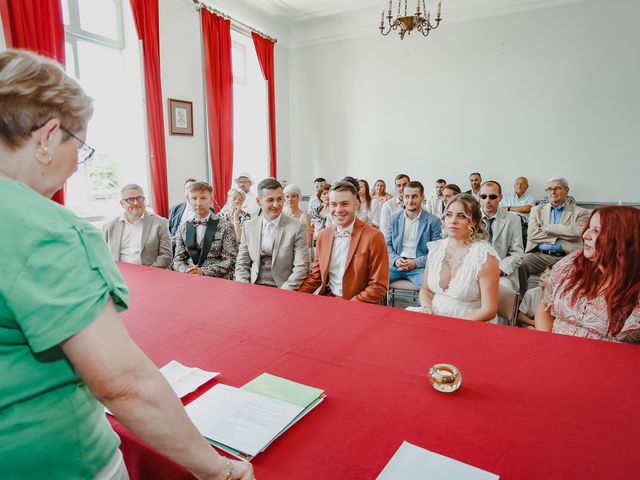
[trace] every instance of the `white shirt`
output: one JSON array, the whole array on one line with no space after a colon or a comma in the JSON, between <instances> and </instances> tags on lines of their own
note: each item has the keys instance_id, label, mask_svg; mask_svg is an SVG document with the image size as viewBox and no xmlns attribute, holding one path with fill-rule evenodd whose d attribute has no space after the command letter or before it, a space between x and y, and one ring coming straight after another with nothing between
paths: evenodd
<instances>
[{"instance_id":1,"label":"white shirt","mask_svg":"<svg viewBox=\"0 0 640 480\"><path fill-rule=\"evenodd\" d=\"M266 255L271 256L273 253L273 248L277 229L279 225L282 216L282 212L278 217L268 222L263 216L262 219L261 250L261 255Z\"/></svg>"},{"instance_id":2,"label":"white shirt","mask_svg":"<svg viewBox=\"0 0 640 480\"><path fill-rule=\"evenodd\" d=\"M195 218L195 214L191 206L187 201L186 205L180 220L179 224L181 224L187 221L193 220Z\"/></svg>"},{"instance_id":3,"label":"white shirt","mask_svg":"<svg viewBox=\"0 0 640 480\"><path fill-rule=\"evenodd\" d=\"M139 219L133 223L129 223L125 214L123 213L120 220L124 222L122 233L120 249L120 261L132 264L141 264L142 236L144 213Z\"/></svg>"},{"instance_id":4,"label":"white shirt","mask_svg":"<svg viewBox=\"0 0 640 480\"><path fill-rule=\"evenodd\" d=\"M501 207L522 206L531 205L532 207L535 206L535 199L531 195L525 192L519 198L515 192L514 192L505 195L499 205ZM529 214L516 212L512 212L522 217L528 222Z\"/></svg>"},{"instance_id":5,"label":"white shirt","mask_svg":"<svg viewBox=\"0 0 640 480\"><path fill-rule=\"evenodd\" d=\"M343 277L346 266L346 262L349 245L355 222L355 218L351 225L345 229L336 226L335 235L332 251L328 279L328 286L332 294L338 297L342 297L343 293Z\"/></svg>"},{"instance_id":6,"label":"white shirt","mask_svg":"<svg viewBox=\"0 0 640 480\"><path fill-rule=\"evenodd\" d=\"M196 226L196 243L199 244L202 240L205 234L207 226L205 225L200 225ZM197 220L202 221L207 220L207 222L211 221L211 213L210 213L203 219L197 219ZM191 220L196 220L195 215L195 212L194 214L194 218Z\"/></svg>"},{"instance_id":7,"label":"white shirt","mask_svg":"<svg viewBox=\"0 0 640 480\"><path fill-rule=\"evenodd\" d=\"M417 237L420 215L420 214L413 220L409 218L405 211L405 221L403 237L403 247L400 256L410 259L416 258L417 244Z\"/></svg>"},{"instance_id":8,"label":"white shirt","mask_svg":"<svg viewBox=\"0 0 640 480\"><path fill-rule=\"evenodd\" d=\"M252 218L256 218L260 211L260 207L257 203L255 195L251 191L246 194L245 200L242 207L242 210L248 213Z\"/></svg>"},{"instance_id":9,"label":"white shirt","mask_svg":"<svg viewBox=\"0 0 640 480\"><path fill-rule=\"evenodd\" d=\"M396 197L385 202L382 207L380 217L380 229L385 236L386 237L389 220L391 214L403 208L403 202L401 196L397 195Z\"/></svg>"}]
</instances>

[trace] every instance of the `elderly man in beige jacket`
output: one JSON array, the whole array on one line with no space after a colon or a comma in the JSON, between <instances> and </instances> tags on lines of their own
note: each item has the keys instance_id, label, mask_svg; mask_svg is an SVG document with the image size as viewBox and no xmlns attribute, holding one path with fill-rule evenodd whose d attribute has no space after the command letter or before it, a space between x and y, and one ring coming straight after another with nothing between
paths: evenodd
<instances>
[{"instance_id":1,"label":"elderly man in beige jacket","mask_svg":"<svg viewBox=\"0 0 640 480\"><path fill-rule=\"evenodd\" d=\"M527 242L524 259L519 269L520 291L523 296L526 291L529 275L538 275L568 254L581 249L583 245L582 236L584 226L589 216L589 211L583 208L568 202L569 184L565 178L553 178L548 180L546 190L550 203L538 205L532 208L530 215L527 236Z\"/></svg>"},{"instance_id":2,"label":"elderly man in beige jacket","mask_svg":"<svg viewBox=\"0 0 640 480\"><path fill-rule=\"evenodd\" d=\"M282 185L272 177L259 182L257 189L257 200L262 212L261 216L244 223L238 255L236 261L235 280L296 291L306 278L309 270L309 253L305 223L283 214L284 196Z\"/></svg>"},{"instance_id":3,"label":"elderly man in beige jacket","mask_svg":"<svg viewBox=\"0 0 640 480\"><path fill-rule=\"evenodd\" d=\"M108 222L103 225L103 236L116 261L163 268L168 268L172 260L172 246L167 219L146 211L146 202L142 188L134 184L129 184L122 188L120 203L123 209L122 215Z\"/></svg>"}]
</instances>

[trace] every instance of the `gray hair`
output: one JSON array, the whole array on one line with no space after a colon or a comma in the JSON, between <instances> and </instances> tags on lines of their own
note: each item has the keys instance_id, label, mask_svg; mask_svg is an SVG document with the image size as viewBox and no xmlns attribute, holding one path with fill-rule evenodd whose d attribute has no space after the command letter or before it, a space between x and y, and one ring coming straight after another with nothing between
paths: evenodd
<instances>
[{"instance_id":1,"label":"gray hair","mask_svg":"<svg viewBox=\"0 0 640 480\"><path fill-rule=\"evenodd\" d=\"M565 178L561 177L555 177L548 179L546 183L548 185L553 182L558 182L562 184L564 188L569 188L569 183Z\"/></svg>"},{"instance_id":2,"label":"gray hair","mask_svg":"<svg viewBox=\"0 0 640 480\"><path fill-rule=\"evenodd\" d=\"M295 184L288 184L284 189L284 193L285 195L290 194L294 194L299 196L300 198L301 194L301 190L300 187Z\"/></svg>"},{"instance_id":3,"label":"gray hair","mask_svg":"<svg viewBox=\"0 0 640 480\"><path fill-rule=\"evenodd\" d=\"M243 202L246 198L246 194L242 189L234 187L231 187L227 193L228 202L232 202L233 201L233 197L235 194L239 194L242 196Z\"/></svg>"},{"instance_id":4,"label":"gray hair","mask_svg":"<svg viewBox=\"0 0 640 480\"><path fill-rule=\"evenodd\" d=\"M144 190L139 185L132 183L126 185L122 187L121 192L121 197L123 197L125 192L128 190L137 190L143 193L144 195Z\"/></svg>"}]
</instances>

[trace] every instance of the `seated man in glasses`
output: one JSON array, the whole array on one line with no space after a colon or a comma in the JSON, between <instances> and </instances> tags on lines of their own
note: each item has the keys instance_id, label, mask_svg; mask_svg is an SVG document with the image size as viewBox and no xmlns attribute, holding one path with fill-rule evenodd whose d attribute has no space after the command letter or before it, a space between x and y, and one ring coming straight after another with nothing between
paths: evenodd
<instances>
[{"instance_id":1,"label":"seated man in glasses","mask_svg":"<svg viewBox=\"0 0 640 480\"><path fill-rule=\"evenodd\" d=\"M522 262L524 253L520 218L517 214L498 208L500 203L503 198L501 186L497 181L489 180L481 185L479 196L483 220L487 228L491 242L500 257L499 267L500 271L500 284L508 287L517 292L519 288L518 269Z\"/></svg>"},{"instance_id":2,"label":"seated man in glasses","mask_svg":"<svg viewBox=\"0 0 640 480\"><path fill-rule=\"evenodd\" d=\"M122 215L108 222L103 225L103 236L112 253L115 260L127 263L138 264L162 268L169 268L172 258L172 248L167 219L146 211L144 192L140 186L133 184L122 187L120 203L123 209Z\"/></svg>"},{"instance_id":3,"label":"seated man in glasses","mask_svg":"<svg viewBox=\"0 0 640 480\"><path fill-rule=\"evenodd\" d=\"M176 233L176 246L173 264L173 270L186 273L228 279L233 279L238 248L234 229L231 223L210 211L213 195L213 189L209 184L202 182L195 182L190 185L188 201L195 215L193 219L180 224Z\"/></svg>"},{"instance_id":4,"label":"seated man in glasses","mask_svg":"<svg viewBox=\"0 0 640 480\"><path fill-rule=\"evenodd\" d=\"M582 238L583 228L589 216L588 211L568 201L569 185L565 178L552 178L547 181L546 191L550 203L538 205L532 208L530 215L527 236L528 237L523 262L519 269L520 291L523 296L526 291L529 275L538 275L568 254L581 249L583 245Z\"/></svg>"}]
</instances>

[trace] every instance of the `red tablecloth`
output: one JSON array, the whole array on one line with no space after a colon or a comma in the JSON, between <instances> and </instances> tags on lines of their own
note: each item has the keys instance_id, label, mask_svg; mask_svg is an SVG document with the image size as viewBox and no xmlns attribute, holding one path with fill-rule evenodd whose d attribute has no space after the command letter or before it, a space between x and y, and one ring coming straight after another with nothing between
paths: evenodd
<instances>
[{"instance_id":1,"label":"red tablecloth","mask_svg":"<svg viewBox=\"0 0 640 480\"><path fill-rule=\"evenodd\" d=\"M640 413L640 348L506 327L411 313L387 307L369 305L123 264L120 268L131 290L131 309L122 315L133 338L159 367L174 359L188 365L223 373L186 399L187 403L217 382L240 386L264 371L326 390L327 399L256 458L253 462L258 480L281 480L374 479L404 440L497 474L504 480L593 479L639 479ZM125 458L132 479L165 479L192 478L181 468L144 446L113 418L111 423L122 438ZM439 362L453 363L463 372L463 387L453 395L433 391L425 376L430 366Z\"/></svg>"}]
</instances>

